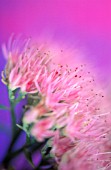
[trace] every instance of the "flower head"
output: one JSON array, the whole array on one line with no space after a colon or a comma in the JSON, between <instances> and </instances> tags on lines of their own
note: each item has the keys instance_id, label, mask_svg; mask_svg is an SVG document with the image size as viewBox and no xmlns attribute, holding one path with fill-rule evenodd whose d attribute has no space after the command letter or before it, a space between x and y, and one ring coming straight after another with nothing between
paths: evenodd
<instances>
[{"instance_id":1,"label":"flower head","mask_svg":"<svg viewBox=\"0 0 111 170\"><path fill-rule=\"evenodd\" d=\"M43 65L43 64L46 65L48 64L49 59L47 59L48 53L45 53L45 49L44 45L39 47L32 43L31 42L30 38L28 39L21 37L14 37L14 35L13 34L9 40L8 46L7 48L4 44L3 47L3 53L7 60L7 64L5 70L3 74L3 80L7 85L8 83L9 88L13 90L17 88L21 88L21 90L29 93L33 93L37 92L37 89L34 82L35 76L41 71L42 73Z\"/></svg>"},{"instance_id":2,"label":"flower head","mask_svg":"<svg viewBox=\"0 0 111 170\"><path fill-rule=\"evenodd\" d=\"M111 122L111 112L109 111L109 107L104 107L107 106L107 101L100 87L98 88L94 78L88 70L86 65L78 65L71 69L67 66L57 65L52 62L50 62L49 53L45 47L44 45L39 47L39 50L36 45L32 44L28 39L21 42L21 39L14 40L14 37L12 37L7 48L3 46L4 55L5 55L8 61L4 74L3 79L8 85L12 90L19 88L23 91L30 93L38 93L39 99L36 105L30 107L23 118L23 122L28 124L32 123L31 135L35 137L38 141L42 141L46 138L51 138L52 142L51 148L52 146L51 152L55 159L58 165L58 170L86 170L84 169L91 170L110 170L111 166L110 162L111 160L111 151L110 153L111 145L110 138L111 134L111 130L110 126Z\"/></svg>"}]
</instances>

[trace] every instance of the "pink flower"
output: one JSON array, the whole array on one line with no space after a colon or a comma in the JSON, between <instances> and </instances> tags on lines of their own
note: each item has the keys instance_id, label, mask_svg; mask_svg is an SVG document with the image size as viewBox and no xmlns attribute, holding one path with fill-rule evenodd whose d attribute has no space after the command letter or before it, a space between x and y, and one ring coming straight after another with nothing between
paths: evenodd
<instances>
[{"instance_id":1,"label":"pink flower","mask_svg":"<svg viewBox=\"0 0 111 170\"><path fill-rule=\"evenodd\" d=\"M63 155L69 150L73 147L74 147L74 143L68 138L63 136L60 136L59 131L56 131L56 132L53 138L52 143L52 147L51 154L53 155L57 162L59 164Z\"/></svg>"},{"instance_id":2,"label":"pink flower","mask_svg":"<svg viewBox=\"0 0 111 170\"><path fill-rule=\"evenodd\" d=\"M52 152L59 166L59 170L74 170L72 169L83 170L87 169L89 170L93 170L102 168L107 169L111 166L109 164L110 160L110 151L111 143L108 147L101 139L104 135L104 133L108 135L106 138L107 143L109 143L109 139L108 134L110 131L110 125L109 121L111 117L111 113L107 111L110 109L103 106L108 104L104 96L102 91L96 85L92 77L87 72L86 75L84 70L83 75L84 77L81 81L81 77L77 79L78 75L77 74L75 78L75 72L66 72L68 71L62 68L53 71L49 74L47 71L42 74L41 79L37 79L42 81L35 83L39 88L39 92L45 97L44 103L52 112L47 116L53 119L50 120L55 120L55 126L57 131L59 130L62 135L60 138L55 136L52 138L53 142L52 148ZM102 157L97 158L100 154Z\"/></svg>"},{"instance_id":3,"label":"pink flower","mask_svg":"<svg viewBox=\"0 0 111 170\"><path fill-rule=\"evenodd\" d=\"M12 34L12 36L10 39L7 48L4 44L3 47L3 51L4 55L8 61L5 69L3 77L3 81L8 84L9 87L13 90L17 88L21 88L21 90L30 93L34 93L38 91L38 90L35 85L34 80L37 74L41 71L42 74L43 65L45 65L46 66L49 60L47 59L48 53L45 53L45 47L43 46L38 47L34 44L31 43L30 39L23 39L23 37L15 38Z\"/></svg>"},{"instance_id":4,"label":"pink flower","mask_svg":"<svg viewBox=\"0 0 111 170\"><path fill-rule=\"evenodd\" d=\"M49 111L48 109L44 104L44 100L41 100L39 104L37 106L33 107L30 108L25 114L23 118L23 122L28 124L33 123L35 122L35 124L38 120L39 119L43 116L47 115Z\"/></svg>"},{"instance_id":5,"label":"pink flower","mask_svg":"<svg viewBox=\"0 0 111 170\"><path fill-rule=\"evenodd\" d=\"M89 134L88 133L88 129L93 127L95 124L98 114L104 113L102 107L102 101L104 97L101 91L100 90L97 94L94 80L90 73L86 71L84 66L77 67L73 70L70 70L67 66L65 67L60 65L60 66L55 67L55 64L54 66L54 70L53 68L49 70L44 66L42 70L39 71L34 80L36 88L37 88L40 95L41 95L41 99L43 99L43 104L41 107L43 111L41 112L39 107L37 106L26 114L27 119L29 114L29 123L33 118L33 122L35 117L35 121L39 120L43 117L44 121L49 117L53 122L53 118L55 123L54 125L56 129L60 129L65 136L69 137L72 141L76 138L80 139L84 137L86 138ZM45 108L47 108L47 111L45 111Z\"/></svg>"},{"instance_id":6,"label":"pink flower","mask_svg":"<svg viewBox=\"0 0 111 170\"><path fill-rule=\"evenodd\" d=\"M54 136L54 134L53 130L50 129L52 128L54 124L54 120L53 122L50 118L45 118L47 119L40 120L34 125L31 131L31 133L38 141L42 141L46 138L48 138Z\"/></svg>"},{"instance_id":7,"label":"pink flower","mask_svg":"<svg viewBox=\"0 0 111 170\"><path fill-rule=\"evenodd\" d=\"M111 114L109 111L110 107L107 107L107 102L105 98L102 90L96 85L94 78L87 69L85 65L81 65L77 66L73 69L71 69L67 66L57 65L50 62L49 56L49 52L46 52L48 48L46 49L44 45L39 47L37 50L37 45L31 43L29 39L24 40L20 38L14 40L14 36L11 37L7 48L4 44L3 48L4 54L8 61L5 70L3 77L3 81L13 90L19 88L23 91L30 93L34 93L38 92L40 98L40 102L36 106L32 106L26 113L23 119L23 122L28 123L33 123L31 133L38 141L42 141L47 138L51 138L53 143L51 152L53 155L58 165L58 170L86 170L97 170L102 169L106 170L111 168L110 162L111 160L111 151L110 153L111 145L110 139L111 131L110 127L111 123Z\"/></svg>"},{"instance_id":8,"label":"pink flower","mask_svg":"<svg viewBox=\"0 0 111 170\"><path fill-rule=\"evenodd\" d=\"M110 152L111 146L111 126L110 128L111 122L111 112L99 115L96 115L93 122L90 127L86 124L83 128L83 133L77 134L81 131L74 129L72 136L75 136L75 138L73 141L68 135L67 137L56 134L53 140L52 150L52 154L53 154L58 164L58 169L61 170L67 170L67 169L71 170L75 169L76 170L86 170L84 169L91 170L101 170L99 169L110 170L111 168L111 150ZM72 125L73 128L76 125ZM73 122L76 123L76 122L77 121Z\"/></svg>"},{"instance_id":9,"label":"pink flower","mask_svg":"<svg viewBox=\"0 0 111 170\"><path fill-rule=\"evenodd\" d=\"M60 162L59 163L59 170L66 170L68 168L70 170L74 170L72 169L79 170L86 170L84 169L91 170L99 170L101 169L108 170L106 169L110 170L111 168L111 155L110 148L106 147L105 142L105 140L101 138L101 142L100 140L92 139L88 140L78 141L73 148L69 149L62 157Z\"/></svg>"},{"instance_id":10,"label":"pink flower","mask_svg":"<svg viewBox=\"0 0 111 170\"><path fill-rule=\"evenodd\" d=\"M84 135L79 137L78 135L75 139L76 140L71 140L68 136L66 137L62 134L61 136L60 133L58 131L56 132L54 137L53 138L52 148L51 152L55 159L58 165L58 170L68 170L66 169L73 170L98 170L102 169L106 170L110 170L111 168L111 127L110 129L111 121L111 113L108 113L104 114L98 115L96 120L92 127L88 128L86 133L88 134L85 137ZM77 132L75 131L74 131L75 133Z\"/></svg>"}]
</instances>

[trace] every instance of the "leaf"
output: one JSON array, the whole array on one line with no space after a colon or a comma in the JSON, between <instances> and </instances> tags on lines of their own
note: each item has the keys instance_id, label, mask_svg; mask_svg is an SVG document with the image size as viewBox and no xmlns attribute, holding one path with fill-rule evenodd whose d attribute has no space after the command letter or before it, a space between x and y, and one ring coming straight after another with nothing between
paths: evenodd
<instances>
[{"instance_id":1,"label":"leaf","mask_svg":"<svg viewBox=\"0 0 111 170\"><path fill-rule=\"evenodd\" d=\"M25 131L23 127L24 126L22 126L18 124L16 124L18 128L19 128Z\"/></svg>"},{"instance_id":2,"label":"leaf","mask_svg":"<svg viewBox=\"0 0 111 170\"><path fill-rule=\"evenodd\" d=\"M23 126L22 126L18 124L16 124L18 128L23 129L21 130L25 131L25 132L27 136L29 142L30 134L29 129L29 125L24 123Z\"/></svg>"},{"instance_id":3,"label":"leaf","mask_svg":"<svg viewBox=\"0 0 111 170\"><path fill-rule=\"evenodd\" d=\"M25 156L30 165L35 169L35 166L32 160L31 152L27 149L25 147L24 152Z\"/></svg>"},{"instance_id":4,"label":"leaf","mask_svg":"<svg viewBox=\"0 0 111 170\"><path fill-rule=\"evenodd\" d=\"M10 108L6 107L8 106L2 105L0 103L0 109L3 110L10 110Z\"/></svg>"}]
</instances>

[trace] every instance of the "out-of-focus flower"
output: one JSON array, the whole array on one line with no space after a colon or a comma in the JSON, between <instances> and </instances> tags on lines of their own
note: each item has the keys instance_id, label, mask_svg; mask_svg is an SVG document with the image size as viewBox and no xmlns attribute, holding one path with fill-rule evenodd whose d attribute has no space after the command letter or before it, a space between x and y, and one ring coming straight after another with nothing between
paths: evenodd
<instances>
[{"instance_id":1,"label":"out-of-focus flower","mask_svg":"<svg viewBox=\"0 0 111 170\"><path fill-rule=\"evenodd\" d=\"M57 130L53 138L52 143L52 147L53 145L51 152L51 153L54 157L57 163L59 164L63 155L72 148L74 147L74 142L73 142L68 138L64 136L60 136L59 130L58 132Z\"/></svg>"},{"instance_id":2,"label":"out-of-focus flower","mask_svg":"<svg viewBox=\"0 0 111 170\"><path fill-rule=\"evenodd\" d=\"M46 119L41 120L37 122L36 122L31 132L31 133L38 141L42 141L46 138L50 138L50 137L54 136L54 131L49 129L53 128L52 127L54 123L52 119L48 118Z\"/></svg>"},{"instance_id":3,"label":"out-of-focus flower","mask_svg":"<svg viewBox=\"0 0 111 170\"><path fill-rule=\"evenodd\" d=\"M95 118L95 122L93 122L92 126L85 132L86 136L85 135L76 137L73 141L68 137L58 135L58 133L57 132L53 139L52 150L51 152L54 156L58 164L58 169L61 170L66 170L67 168L70 170L74 170L72 169L79 170L83 170L87 169L89 170L93 170L97 169L98 170L102 169L109 170L111 169L111 151L110 153L111 145L111 130L110 126L111 122L110 116L111 118L111 114L110 112L108 113L99 115L96 117ZM76 130L73 131L76 133ZM73 136L75 135L73 134L72 134Z\"/></svg>"},{"instance_id":4,"label":"out-of-focus flower","mask_svg":"<svg viewBox=\"0 0 111 170\"><path fill-rule=\"evenodd\" d=\"M28 110L23 118L23 122L27 124L34 123L35 122L36 123L40 117L41 118L43 115L44 117L46 113L47 114L49 110L48 109L44 104L44 100L42 99L39 104L38 104L34 107L32 107Z\"/></svg>"},{"instance_id":5,"label":"out-of-focus flower","mask_svg":"<svg viewBox=\"0 0 111 170\"><path fill-rule=\"evenodd\" d=\"M110 148L108 148L108 152L105 147L105 143L99 142L96 143L95 139L94 141L80 141L74 148L70 149L64 154L60 163L59 164L59 170L66 170L68 166L69 168L69 170L77 169L78 170L85 170L85 169L89 170L93 170L97 169L98 170L102 169L109 170L111 169L111 165L110 160L111 162L110 153L111 155ZM105 149L100 149L103 147Z\"/></svg>"}]
</instances>

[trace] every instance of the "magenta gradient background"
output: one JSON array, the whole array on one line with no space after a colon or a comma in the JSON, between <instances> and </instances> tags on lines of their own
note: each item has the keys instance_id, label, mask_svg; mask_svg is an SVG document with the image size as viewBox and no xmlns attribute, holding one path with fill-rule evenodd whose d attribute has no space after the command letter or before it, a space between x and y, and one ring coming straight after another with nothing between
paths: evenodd
<instances>
[{"instance_id":1,"label":"magenta gradient background","mask_svg":"<svg viewBox=\"0 0 111 170\"><path fill-rule=\"evenodd\" d=\"M102 80L107 83L105 84L109 92L110 88L111 56L111 0L0 0L0 46L3 41L7 41L11 33L13 32L17 34L22 33L28 36L36 37L41 34L44 33L52 37L53 40L57 42L62 41L71 44L76 44L76 47L80 48L86 55L87 60L91 62L97 69L102 76ZM5 152L10 141L10 135L5 135L0 130L0 149L1 147L0 160ZM0 112L0 123L5 124L10 128L10 117L8 112L4 111ZM8 105L6 87L0 82L1 92L0 102ZM4 67L5 61L0 50L0 72Z\"/></svg>"}]
</instances>

